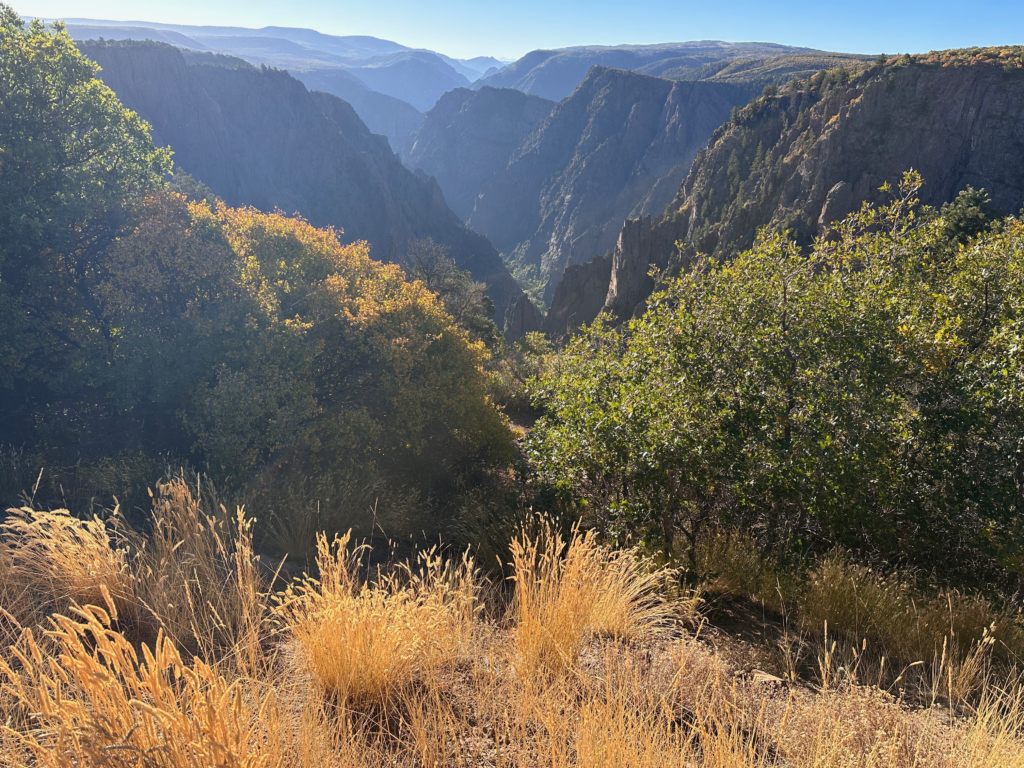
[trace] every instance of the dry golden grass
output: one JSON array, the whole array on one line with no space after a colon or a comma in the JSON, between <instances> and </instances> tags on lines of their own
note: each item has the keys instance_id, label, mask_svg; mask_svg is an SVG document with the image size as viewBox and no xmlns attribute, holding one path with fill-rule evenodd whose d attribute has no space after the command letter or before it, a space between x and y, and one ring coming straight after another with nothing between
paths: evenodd
<instances>
[{"instance_id":1,"label":"dry golden grass","mask_svg":"<svg viewBox=\"0 0 1024 768\"><path fill-rule=\"evenodd\" d=\"M863 669L825 642L816 682L786 682L744 673L729 664L710 641L689 636L677 619L695 611L695 596L665 597L666 572L651 568L631 552L612 552L578 529L564 539L545 521L512 544L515 592L507 611L484 611L479 577L469 557L449 560L434 553L369 579L348 539L318 541L319 581L305 580L270 601L253 562L250 521L202 515L193 489L179 485L158 489L153 537L123 552L123 539L56 534L67 546L62 563L117 561L138 600L144 594L158 627L178 628L142 642L124 635L120 607L106 583L99 583L99 604L52 617L47 632L26 629L0 664L0 707L7 725L0 735L0 763L15 768L272 768L350 768L387 765L408 768L783 768L1024 768L1024 694L1005 670L999 688L988 650L979 690L959 707L919 708L862 681ZM18 567L22 538L12 538L0 555L5 596L53 590L37 571ZM217 619L201 617L204 604Z\"/></svg>"},{"instance_id":2,"label":"dry golden grass","mask_svg":"<svg viewBox=\"0 0 1024 768\"><path fill-rule=\"evenodd\" d=\"M949 589L933 596L923 595L897 574L881 575L868 568L851 563L844 554L833 554L823 559L812 571L799 597L799 620L808 633L821 633L826 626L830 634L842 636L841 655L845 655L847 666L861 665L861 678L869 675L865 667L880 665L885 657L889 670L877 669L870 673L871 680L895 682L898 675L901 687L913 686L916 694L932 703L943 701L959 704L976 696L986 684L995 658L1005 669L1024 661L1024 628L1019 615L996 610L986 598ZM871 650L870 663L864 663L863 650Z\"/></svg>"},{"instance_id":3,"label":"dry golden grass","mask_svg":"<svg viewBox=\"0 0 1024 768\"><path fill-rule=\"evenodd\" d=\"M438 665L450 660L469 636L475 619L476 588L474 566L469 558L455 566L428 552L415 569L410 567L391 574L379 574L375 583L360 582L358 572L359 550L348 550L349 534L330 543L322 534L318 540L319 581L309 579L283 597L279 613L298 646L300 661L321 691L342 708L362 710L393 705L397 696Z\"/></svg>"},{"instance_id":4,"label":"dry golden grass","mask_svg":"<svg viewBox=\"0 0 1024 768\"><path fill-rule=\"evenodd\" d=\"M97 516L88 521L74 518L65 510L46 512L24 508L16 510L8 510L9 518L0 529L0 535L6 545L9 562L6 579L31 586L44 611L62 610L68 605L98 605L104 602L104 592L110 594L120 609L127 609L136 603L126 549L112 547L106 525Z\"/></svg>"},{"instance_id":5,"label":"dry golden grass","mask_svg":"<svg viewBox=\"0 0 1024 768\"><path fill-rule=\"evenodd\" d=\"M261 644L270 598L261 582L252 545L252 522L240 508L233 518L222 508L211 514L204 513L197 489L193 490L184 479L176 479L158 486L153 498L152 531L148 537L134 539L136 555L133 565L138 599L158 628L176 644L210 663L228 660L241 666L252 675L263 662Z\"/></svg>"},{"instance_id":6,"label":"dry golden grass","mask_svg":"<svg viewBox=\"0 0 1024 768\"><path fill-rule=\"evenodd\" d=\"M576 526L567 541L550 521L542 520L536 535L531 537L525 531L513 541L511 550L515 584L514 608L515 618L514 644L517 650L517 663L522 674L532 676L542 669L555 672L574 667L587 641L598 634L628 641L651 637L674 619L691 616L697 604L695 596L673 604L663 598L663 587L673 572L665 569L654 569L633 550L612 550L599 544L593 531L582 532Z\"/></svg>"},{"instance_id":7,"label":"dry golden grass","mask_svg":"<svg viewBox=\"0 0 1024 768\"><path fill-rule=\"evenodd\" d=\"M7 688L32 714L32 728L9 732L37 765L52 768L163 766L170 768L211 768L216 765L243 768L270 768L281 764L274 698L269 693L256 698L238 682L230 683L201 661L185 664L172 642L160 635L152 651L143 645L141 660L124 636L110 629L111 617L103 609L92 606L79 612L79 619L55 617L50 635L57 645L55 653L45 654L29 629L22 650L16 652L17 668L0 661Z\"/></svg>"}]
</instances>

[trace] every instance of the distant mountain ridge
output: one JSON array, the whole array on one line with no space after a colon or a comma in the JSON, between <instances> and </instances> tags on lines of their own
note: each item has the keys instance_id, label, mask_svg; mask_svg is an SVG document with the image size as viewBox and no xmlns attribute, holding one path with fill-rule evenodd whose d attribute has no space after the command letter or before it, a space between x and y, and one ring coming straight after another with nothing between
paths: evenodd
<instances>
[{"instance_id":1,"label":"distant mountain ridge","mask_svg":"<svg viewBox=\"0 0 1024 768\"><path fill-rule=\"evenodd\" d=\"M706 64L727 60L772 57L782 55L822 53L813 49L792 47L771 43L732 43L720 41L693 41L652 45L584 46L560 49L532 51L501 71L479 80L474 86L509 87L556 101L566 98L586 76L592 66L601 66L660 76L669 70L697 69Z\"/></svg>"},{"instance_id":2,"label":"distant mountain ridge","mask_svg":"<svg viewBox=\"0 0 1024 768\"><path fill-rule=\"evenodd\" d=\"M393 151L401 151L407 139L422 121L422 111L430 108L442 94L455 88L463 87L504 65L495 58L483 56L464 61L431 51L413 49L395 42L364 36L335 36L308 29L281 27L248 28L185 25L130 21L118 22L83 19L68 19L68 30L74 39L143 40L149 39L185 49L222 53L238 57L257 65L263 64L287 70L312 88L334 94L352 103L358 114L374 132L387 136Z\"/></svg>"},{"instance_id":3,"label":"distant mountain ridge","mask_svg":"<svg viewBox=\"0 0 1024 768\"><path fill-rule=\"evenodd\" d=\"M390 150L385 139L370 132L349 104L331 95L307 91L302 83L280 70L187 64L180 49L155 43L80 43L83 52L102 66L100 76L124 104L151 123L156 141L171 145L177 165L206 184L230 205L251 205L261 210L298 211L314 225L344 228L344 241L369 240L374 258L403 262L411 240L429 237L449 247L453 257L486 285L500 323L508 306L523 295L486 238L468 229L447 206L438 185L407 170Z\"/></svg>"}]
</instances>

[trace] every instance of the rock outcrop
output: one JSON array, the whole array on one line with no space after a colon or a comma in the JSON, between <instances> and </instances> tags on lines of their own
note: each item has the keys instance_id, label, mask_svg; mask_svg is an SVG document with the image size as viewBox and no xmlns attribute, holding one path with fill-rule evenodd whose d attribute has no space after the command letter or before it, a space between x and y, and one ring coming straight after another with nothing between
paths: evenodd
<instances>
[{"instance_id":1,"label":"rock outcrop","mask_svg":"<svg viewBox=\"0 0 1024 768\"><path fill-rule=\"evenodd\" d=\"M489 181L506 168L510 159L523 142L551 112L556 103L517 90L486 87L478 90L460 88L447 92L425 116L421 127L409 140L403 154L406 164L436 178L450 207L466 221L471 217L478 194Z\"/></svg>"},{"instance_id":2,"label":"rock outcrop","mask_svg":"<svg viewBox=\"0 0 1024 768\"><path fill-rule=\"evenodd\" d=\"M541 330L540 318L536 308L524 293L510 299L504 318L503 333L507 341L512 342L522 339L526 334Z\"/></svg>"},{"instance_id":3,"label":"rock outcrop","mask_svg":"<svg viewBox=\"0 0 1024 768\"><path fill-rule=\"evenodd\" d=\"M269 69L234 69L205 65L187 65L179 49L159 44L83 43L83 52L102 66L101 76L123 103L152 124L155 141L172 146L176 165L206 184L231 206L250 205L265 211L299 212L314 225L342 228L344 241L367 240L375 258L404 261L410 241L429 238L449 247L452 257L471 271L475 279L485 283L500 320L511 300L523 294L487 238L468 229L448 207L437 185L406 170L383 137L370 132L347 102L325 93L311 92L286 72Z\"/></svg>"},{"instance_id":4,"label":"rock outcrop","mask_svg":"<svg viewBox=\"0 0 1024 768\"><path fill-rule=\"evenodd\" d=\"M624 222L612 259L606 302L606 308L615 318L621 321L633 315L653 290L655 283L650 274L652 269L659 271L664 270L675 253L675 237L678 227L672 226L672 222L661 217L652 220L649 215L641 218Z\"/></svg>"},{"instance_id":5,"label":"rock outcrop","mask_svg":"<svg viewBox=\"0 0 1024 768\"><path fill-rule=\"evenodd\" d=\"M568 266L555 290L551 306L541 328L550 339L560 340L582 327L591 323L604 309L609 287L613 256L607 254L598 257L589 262Z\"/></svg>"},{"instance_id":6,"label":"rock outcrop","mask_svg":"<svg viewBox=\"0 0 1024 768\"><path fill-rule=\"evenodd\" d=\"M744 85L695 82L675 82L624 71L595 67L570 97L561 102L518 149L505 168L484 185L468 222L477 230L486 234L509 262L538 274L545 286L544 300L551 303L556 285L568 265L585 262L614 248L623 219L661 213L674 195L698 151L735 106L748 102L750 90Z\"/></svg>"}]
</instances>

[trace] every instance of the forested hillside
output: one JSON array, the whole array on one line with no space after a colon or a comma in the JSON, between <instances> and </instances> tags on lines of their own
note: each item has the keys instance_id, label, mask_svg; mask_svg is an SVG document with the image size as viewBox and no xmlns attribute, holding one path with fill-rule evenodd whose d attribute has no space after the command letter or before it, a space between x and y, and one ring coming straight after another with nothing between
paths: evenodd
<instances>
[{"instance_id":1,"label":"forested hillside","mask_svg":"<svg viewBox=\"0 0 1024 768\"><path fill-rule=\"evenodd\" d=\"M1024 181L1014 169L1024 168L1024 71L1020 67L1022 49L981 49L900 57L857 68L828 70L767 96L739 112L716 135L688 177L670 211L684 220L688 249L721 255L749 247L758 227L770 224L788 229L799 242L806 245L829 224L858 209L862 202L878 202L880 185L912 167L926 179L921 200L934 207L950 201L967 186L987 189L994 211L1016 214L1024 203Z\"/></svg>"}]
</instances>

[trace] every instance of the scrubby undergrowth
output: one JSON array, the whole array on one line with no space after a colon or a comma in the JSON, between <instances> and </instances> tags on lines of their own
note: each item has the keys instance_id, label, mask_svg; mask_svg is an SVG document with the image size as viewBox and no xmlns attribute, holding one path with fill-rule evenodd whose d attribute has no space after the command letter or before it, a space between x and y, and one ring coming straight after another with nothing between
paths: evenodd
<instances>
[{"instance_id":1,"label":"scrubby undergrowth","mask_svg":"<svg viewBox=\"0 0 1024 768\"><path fill-rule=\"evenodd\" d=\"M1024 703L1019 682L986 642L944 662L943 675L972 677L975 685L922 706L891 685L879 688L860 666L825 643L817 657L818 673L786 680L746 668L703 626L697 593L679 589L675 573L655 567L635 550L611 551L577 527L564 536L550 520L536 519L514 538L506 582L486 579L470 556L448 558L436 551L386 570L371 568L347 539L319 541L317 577L285 584L257 564L245 513L206 517L188 484L179 479L157 487L148 537L101 520L79 521L62 513L21 510L4 529L0 556L7 649L1 657L4 763L15 766L466 766L993 766L1024 766ZM815 580L871 579L835 558L822 564ZM811 579L809 588L818 600L843 591Z\"/></svg>"}]
</instances>

